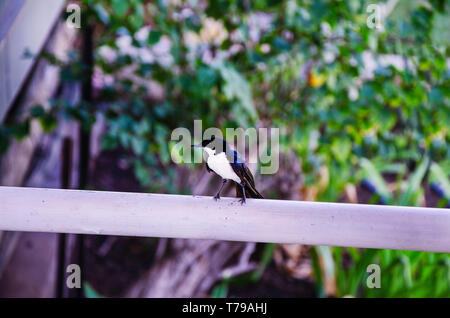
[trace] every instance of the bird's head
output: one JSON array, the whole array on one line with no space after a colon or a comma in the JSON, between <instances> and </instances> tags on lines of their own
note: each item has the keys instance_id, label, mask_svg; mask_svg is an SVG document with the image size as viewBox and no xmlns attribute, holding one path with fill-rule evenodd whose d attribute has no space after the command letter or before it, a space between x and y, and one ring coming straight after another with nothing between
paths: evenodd
<instances>
[{"instance_id":1,"label":"bird's head","mask_svg":"<svg viewBox=\"0 0 450 318\"><path fill-rule=\"evenodd\" d=\"M192 145L192 147L196 147L201 148L210 155L213 155L217 153L224 152L225 152L228 147L226 142L224 139L213 136L212 138L208 139L204 139L201 144L197 145Z\"/></svg>"}]
</instances>

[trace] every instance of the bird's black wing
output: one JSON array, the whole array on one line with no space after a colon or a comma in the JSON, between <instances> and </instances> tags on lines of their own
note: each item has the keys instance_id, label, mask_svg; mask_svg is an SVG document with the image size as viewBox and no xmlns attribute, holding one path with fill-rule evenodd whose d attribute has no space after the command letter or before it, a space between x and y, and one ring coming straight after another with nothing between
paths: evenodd
<instances>
[{"instance_id":1,"label":"bird's black wing","mask_svg":"<svg viewBox=\"0 0 450 318\"><path fill-rule=\"evenodd\" d=\"M246 197L263 199L263 196L256 190L254 181L253 176L248 167L244 164L239 164L241 165L235 165L233 169L237 175L241 178L241 180L244 184L244 186ZM241 186L236 184L236 190L237 196L242 197L242 191Z\"/></svg>"},{"instance_id":2,"label":"bird's black wing","mask_svg":"<svg viewBox=\"0 0 450 318\"><path fill-rule=\"evenodd\" d=\"M251 172L245 163L236 151L234 151L234 160L229 162L231 162L231 166L233 170L240 178L244 185L246 196L252 198L258 198L262 199L264 197L256 190L253 176ZM236 190L237 196L242 197L242 190L240 185L236 185Z\"/></svg>"},{"instance_id":3,"label":"bird's black wing","mask_svg":"<svg viewBox=\"0 0 450 318\"><path fill-rule=\"evenodd\" d=\"M207 171L209 172L207 173L211 173L212 172L212 168L211 170L207 163L205 163Z\"/></svg>"}]
</instances>

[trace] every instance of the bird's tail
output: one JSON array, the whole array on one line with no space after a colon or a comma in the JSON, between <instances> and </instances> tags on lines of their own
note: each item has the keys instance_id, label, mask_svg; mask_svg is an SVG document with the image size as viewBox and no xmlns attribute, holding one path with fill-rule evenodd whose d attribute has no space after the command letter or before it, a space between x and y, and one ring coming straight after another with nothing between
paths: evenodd
<instances>
[{"instance_id":1,"label":"bird's tail","mask_svg":"<svg viewBox=\"0 0 450 318\"><path fill-rule=\"evenodd\" d=\"M256 190L254 186L246 184L244 188L246 197L249 198L264 199L264 197ZM242 198L242 190L241 185L237 184L236 185L236 196Z\"/></svg>"}]
</instances>

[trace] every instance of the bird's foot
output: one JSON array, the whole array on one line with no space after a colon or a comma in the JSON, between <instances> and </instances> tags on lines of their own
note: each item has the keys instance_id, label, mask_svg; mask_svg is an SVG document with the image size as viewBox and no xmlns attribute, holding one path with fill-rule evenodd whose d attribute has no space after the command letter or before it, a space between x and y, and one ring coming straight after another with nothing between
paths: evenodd
<instances>
[{"instance_id":1,"label":"bird's foot","mask_svg":"<svg viewBox=\"0 0 450 318\"><path fill-rule=\"evenodd\" d=\"M246 204L246 199L245 198L241 198L239 201L241 204L242 206L245 202Z\"/></svg>"},{"instance_id":2,"label":"bird's foot","mask_svg":"<svg viewBox=\"0 0 450 318\"><path fill-rule=\"evenodd\" d=\"M213 198L215 201L220 200L220 196L219 195L215 195Z\"/></svg>"}]
</instances>

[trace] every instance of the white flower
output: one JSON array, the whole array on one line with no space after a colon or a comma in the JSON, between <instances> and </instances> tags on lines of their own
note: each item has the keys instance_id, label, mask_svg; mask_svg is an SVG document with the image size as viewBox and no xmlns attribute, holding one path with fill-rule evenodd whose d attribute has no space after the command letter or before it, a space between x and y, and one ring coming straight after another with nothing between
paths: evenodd
<instances>
[{"instance_id":1,"label":"white flower","mask_svg":"<svg viewBox=\"0 0 450 318\"><path fill-rule=\"evenodd\" d=\"M231 46L228 51L230 54L231 55L237 54L239 52L243 50L243 46L240 44L235 44L231 45Z\"/></svg>"},{"instance_id":2,"label":"white flower","mask_svg":"<svg viewBox=\"0 0 450 318\"><path fill-rule=\"evenodd\" d=\"M256 65L257 69L261 71L265 71L267 68L266 64L262 62L257 62Z\"/></svg>"},{"instance_id":3,"label":"white flower","mask_svg":"<svg viewBox=\"0 0 450 318\"><path fill-rule=\"evenodd\" d=\"M97 66L94 69L93 75L92 82L93 87L98 90L103 88L106 86L112 86L114 83L114 78L112 75L108 74L104 74L101 68Z\"/></svg>"},{"instance_id":4,"label":"white flower","mask_svg":"<svg viewBox=\"0 0 450 318\"><path fill-rule=\"evenodd\" d=\"M243 33L240 29L236 29L232 31L230 35L230 40L233 42L243 42L245 39L245 37Z\"/></svg>"},{"instance_id":5,"label":"white flower","mask_svg":"<svg viewBox=\"0 0 450 318\"><path fill-rule=\"evenodd\" d=\"M125 55L129 55L133 57L136 57L137 53L137 48L132 45L132 39L130 35L122 35L121 37L120 35L116 41L116 44L119 49L120 53Z\"/></svg>"},{"instance_id":6,"label":"white flower","mask_svg":"<svg viewBox=\"0 0 450 318\"><path fill-rule=\"evenodd\" d=\"M109 63L110 63L114 62L117 58L117 51L110 47L106 45L102 46L98 49L98 54Z\"/></svg>"},{"instance_id":7,"label":"white flower","mask_svg":"<svg viewBox=\"0 0 450 318\"><path fill-rule=\"evenodd\" d=\"M157 55L163 55L170 54L170 52L172 45L170 38L166 35L165 35L161 37L158 43L156 43L153 47L153 52Z\"/></svg>"},{"instance_id":8,"label":"white flower","mask_svg":"<svg viewBox=\"0 0 450 318\"><path fill-rule=\"evenodd\" d=\"M261 52L265 54L269 53L271 49L270 45L266 43L265 43L261 45Z\"/></svg>"},{"instance_id":9,"label":"white flower","mask_svg":"<svg viewBox=\"0 0 450 318\"><path fill-rule=\"evenodd\" d=\"M211 64L213 62L214 58L212 54L211 50L205 50L202 55L202 61L206 64Z\"/></svg>"},{"instance_id":10,"label":"white flower","mask_svg":"<svg viewBox=\"0 0 450 318\"><path fill-rule=\"evenodd\" d=\"M155 57L151 50L147 48L140 48L138 51L138 55L142 62L145 63L151 64L152 63L155 61Z\"/></svg>"},{"instance_id":11,"label":"white flower","mask_svg":"<svg viewBox=\"0 0 450 318\"><path fill-rule=\"evenodd\" d=\"M203 42L212 44L219 45L228 37L228 31L224 28L223 23L212 18L206 18L203 22L202 30L201 28L200 33L200 38Z\"/></svg>"},{"instance_id":12,"label":"white flower","mask_svg":"<svg viewBox=\"0 0 450 318\"><path fill-rule=\"evenodd\" d=\"M183 8L180 13L180 16L184 19L188 18L194 15L194 13L192 9L190 8Z\"/></svg>"},{"instance_id":13,"label":"white flower","mask_svg":"<svg viewBox=\"0 0 450 318\"><path fill-rule=\"evenodd\" d=\"M197 33L196 33L192 31L188 31L184 33L184 43L189 47L194 47L200 44L201 42L201 40Z\"/></svg>"},{"instance_id":14,"label":"white flower","mask_svg":"<svg viewBox=\"0 0 450 318\"><path fill-rule=\"evenodd\" d=\"M108 86L112 86L114 83L114 76L110 74L105 74L103 78L104 84Z\"/></svg>"},{"instance_id":15,"label":"white flower","mask_svg":"<svg viewBox=\"0 0 450 318\"><path fill-rule=\"evenodd\" d=\"M283 30L282 35L282 37L288 41L289 41L293 40L294 36L292 32L288 30Z\"/></svg>"},{"instance_id":16,"label":"white flower","mask_svg":"<svg viewBox=\"0 0 450 318\"><path fill-rule=\"evenodd\" d=\"M338 51L337 47L331 44L327 43L328 44L325 44L323 53L322 54L323 58L326 63L331 63L335 61L337 55L339 55L339 51Z\"/></svg>"},{"instance_id":17,"label":"white flower","mask_svg":"<svg viewBox=\"0 0 450 318\"><path fill-rule=\"evenodd\" d=\"M156 62L162 66L166 67L170 67L173 63L174 61L173 57L170 52L172 47L172 43L170 38L166 35L165 35L160 38L159 42L155 44L152 48L152 53L154 54Z\"/></svg>"},{"instance_id":18,"label":"white flower","mask_svg":"<svg viewBox=\"0 0 450 318\"><path fill-rule=\"evenodd\" d=\"M147 41L150 31L150 26L144 26L137 31L134 36L136 40L143 44Z\"/></svg>"},{"instance_id":19,"label":"white flower","mask_svg":"<svg viewBox=\"0 0 450 318\"><path fill-rule=\"evenodd\" d=\"M156 57L156 61L162 66L167 68L172 66L174 62L173 56L170 54L166 54L168 55L164 55Z\"/></svg>"},{"instance_id":20,"label":"white flower","mask_svg":"<svg viewBox=\"0 0 450 318\"><path fill-rule=\"evenodd\" d=\"M271 25L273 20L273 16L274 15L263 12L256 12L250 14L247 19L247 22L249 30L249 36L252 42L259 42L260 38L262 34L263 33L271 28Z\"/></svg>"},{"instance_id":21,"label":"white flower","mask_svg":"<svg viewBox=\"0 0 450 318\"><path fill-rule=\"evenodd\" d=\"M118 49L122 49L131 45L132 44L132 40L130 36L128 35L121 35L117 38L116 43L116 45L120 48Z\"/></svg>"},{"instance_id":22,"label":"white flower","mask_svg":"<svg viewBox=\"0 0 450 318\"><path fill-rule=\"evenodd\" d=\"M158 42L154 45L150 47L147 45L143 47L139 47L133 46L132 37L128 35L122 35L116 40L116 44L119 49L120 54L128 55L133 58L138 59L142 62L151 64L156 62L165 67L170 67L173 63L173 58L170 52L172 45L170 38L166 35L162 36ZM136 40L145 42L148 36L148 32L149 32L151 28L145 27L139 30L135 35ZM105 53L106 51L104 48L103 50Z\"/></svg>"},{"instance_id":23,"label":"white flower","mask_svg":"<svg viewBox=\"0 0 450 318\"><path fill-rule=\"evenodd\" d=\"M335 59L335 54L331 51L323 51L322 55L325 62L329 64L330 63L332 63Z\"/></svg>"},{"instance_id":24,"label":"white flower","mask_svg":"<svg viewBox=\"0 0 450 318\"><path fill-rule=\"evenodd\" d=\"M351 101L354 101L358 99L359 95L358 89L354 86L350 86L348 90L348 96Z\"/></svg>"},{"instance_id":25,"label":"white flower","mask_svg":"<svg viewBox=\"0 0 450 318\"><path fill-rule=\"evenodd\" d=\"M326 22L322 22L321 24L321 28L322 34L326 37L331 37L332 35L332 30L330 24Z\"/></svg>"}]
</instances>

